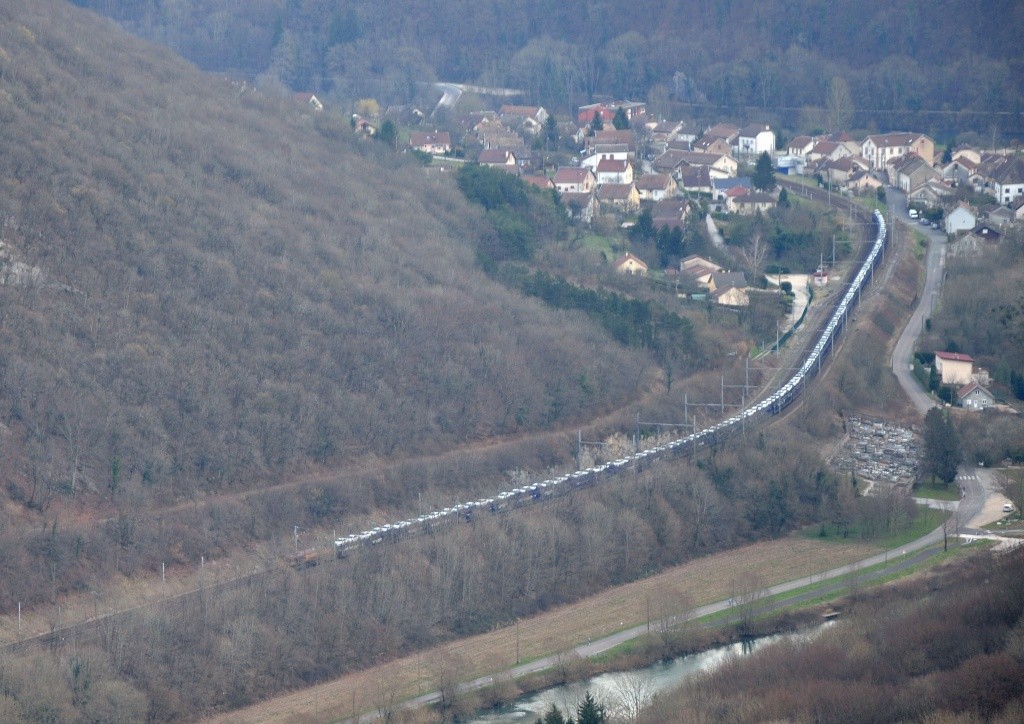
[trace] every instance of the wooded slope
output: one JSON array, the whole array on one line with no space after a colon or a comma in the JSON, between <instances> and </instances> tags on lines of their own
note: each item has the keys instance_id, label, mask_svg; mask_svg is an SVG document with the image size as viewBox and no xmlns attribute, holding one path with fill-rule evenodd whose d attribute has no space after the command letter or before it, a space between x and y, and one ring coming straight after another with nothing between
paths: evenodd
<instances>
[{"instance_id":1,"label":"wooded slope","mask_svg":"<svg viewBox=\"0 0 1024 724\"><path fill-rule=\"evenodd\" d=\"M110 22L62 2L1 0L0 10L0 213L7 285L0 287L0 414L8 495L42 508L57 490L74 495L89 488L112 494L133 483L174 492L256 483L284 472L366 455L391 456L451 446L458 442L575 421L626 401L643 378L644 357L618 348L590 324L515 296L474 270L473 243L489 229L446 179L428 179L421 168L386 148L354 141L346 119L312 112L290 99L273 100L199 72L170 52L132 39Z\"/></svg>"}]
</instances>

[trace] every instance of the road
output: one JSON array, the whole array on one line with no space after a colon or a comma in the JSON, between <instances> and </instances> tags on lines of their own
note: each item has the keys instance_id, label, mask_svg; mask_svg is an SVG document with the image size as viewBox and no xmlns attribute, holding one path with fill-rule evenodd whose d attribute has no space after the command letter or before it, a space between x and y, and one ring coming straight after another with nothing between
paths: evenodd
<instances>
[{"instance_id":1,"label":"road","mask_svg":"<svg viewBox=\"0 0 1024 724\"><path fill-rule=\"evenodd\" d=\"M946 524L942 525L920 538L896 549L871 556L853 564L842 566L766 588L755 595L758 600L790 593L813 584L817 584L876 566L882 567L866 573L857 581L862 584L873 579L887 577L925 561L942 551L944 538L953 539L957 534L972 537L979 535L991 536L991 532L978 527L1002 517L1000 496L996 494L998 481L994 472L985 468L966 468L958 477L963 494L957 514ZM649 626L645 623L578 646L568 651L538 659L511 668L501 673L507 679L514 679L555 667L568 656L573 657L592 658L631 640L638 638L661 626L662 621ZM789 606L849 587L848 581L837 582L828 586L783 597L759 609L766 612ZM698 619L728 610L733 606L727 599L691 610L683 616L685 620ZM402 708L413 709L439 703L440 692L432 692L407 701ZM481 689L493 684L493 674L464 683L459 689L463 692ZM375 713L361 716L359 722L371 722L379 719Z\"/></svg>"},{"instance_id":2,"label":"road","mask_svg":"<svg viewBox=\"0 0 1024 724\"><path fill-rule=\"evenodd\" d=\"M907 216L905 194L894 189L887 189L887 195L890 219L895 223L906 223L916 230L927 235L929 242L925 265L925 283L916 308L894 347L891 362L892 369L900 385L917 410L923 415L937 403L922 387L913 374L911 366L915 343L922 332L926 319L930 317L937 303L942 281L946 248L946 237L941 231L927 228Z\"/></svg>"}]
</instances>

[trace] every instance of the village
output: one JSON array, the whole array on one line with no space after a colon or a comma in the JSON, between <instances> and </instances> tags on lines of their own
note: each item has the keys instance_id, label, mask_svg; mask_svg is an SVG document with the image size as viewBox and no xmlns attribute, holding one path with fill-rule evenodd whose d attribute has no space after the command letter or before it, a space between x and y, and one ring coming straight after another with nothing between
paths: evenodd
<instances>
[{"instance_id":1,"label":"village","mask_svg":"<svg viewBox=\"0 0 1024 724\"><path fill-rule=\"evenodd\" d=\"M624 230L645 213L655 229L680 234L688 224L705 224L718 249L725 248L713 219L763 214L786 202L786 190L775 182L775 175L805 181L840 197L866 197L879 205L885 201L887 189L905 195L908 224L919 223L925 233L945 234L949 256L976 254L997 243L1008 230L1024 223L1024 157L1012 149L983 150L969 146L940 148L925 134L906 130L856 138L845 132L780 138L769 124L738 125L724 121L704 128L689 122L654 118L643 102L625 100L580 106L573 120L558 121L542 107L504 104L499 109L446 114L448 131L432 125L430 116L411 106L393 107L371 119L355 113L351 122L356 133L373 138L386 123L391 134L405 128L400 147L437 162L476 163L513 174L537 188L556 191L574 225L588 227L609 216ZM735 309L748 305L757 283L743 272L691 253L665 268L627 248L607 262L616 273L682 280L688 297ZM929 349L918 356L927 362L922 382L946 402L977 410L997 404L984 373L950 373L950 354L962 365L969 355ZM830 266L824 257L820 265L785 275L766 275L761 285L787 291L790 313L779 329L789 330L808 302L808 291L828 285ZM771 177L758 183L758 161L771 160ZM928 385L928 374L941 377L941 385Z\"/></svg>"}]
</instances>

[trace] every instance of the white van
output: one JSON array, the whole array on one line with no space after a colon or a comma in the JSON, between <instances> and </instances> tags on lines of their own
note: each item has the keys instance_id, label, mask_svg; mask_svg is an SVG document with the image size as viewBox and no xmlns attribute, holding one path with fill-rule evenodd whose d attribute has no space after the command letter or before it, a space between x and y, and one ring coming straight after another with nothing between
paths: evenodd
<instances>
[{"instance_id":1,"label":"white van","mask_svg":"<svg viewBox=\"0 0 1024 724\"><path fill-rule=\"evenodd\" d=\"M908 214L911 219L918 219L919 214L918 213L917 209L912 208L908 210Z\"/></svg>"}]
</instances>

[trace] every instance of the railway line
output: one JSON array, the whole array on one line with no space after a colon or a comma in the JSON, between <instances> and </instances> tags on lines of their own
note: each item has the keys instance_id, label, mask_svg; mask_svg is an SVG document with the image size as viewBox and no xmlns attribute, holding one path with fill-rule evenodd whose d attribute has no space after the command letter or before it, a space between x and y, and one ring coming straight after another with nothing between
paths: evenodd
<instances>
[{"instance_id":1,"label":"railway line","mask_svg":"<svg viewBox=\"0 0 1024 724\"><path fill-rule=\"evenodd\" d=\"M640 471L656 460L689 456L702 449L717 445L742 432L745 428L785 412L804 391L808 382L821 371L823 360L833 351L836 341L846 328L850 314L859 303L863 292L872 282L875 268L881 263L887 242L886 223L878 211L873 214L876 234L834 311L817 329L812 338L816 343L807 350L801 365L793 375L774 392L732 416L706 428L657 446L604 463L472 501L462 503L407 519L337 538L331 552L314 548L296 552L285 561L296 569L314 566L329 558L344 559L361 548L393 542L405 537L428 533L435 528L462 521L468 522L479 516L495 514L566 494L573 490L597 485L627 471ZM0 651L15 653L37 646L58 646L67 641L77 641L89 635L97 635L112 617L132 613L135 608L90 619L1 646ZM140 605L138 610L155 604L167 610L190 605L198 596L215 594L255 584L258 578L274 574L272 568L210 585L199 591L189 591L153 604ZM814 188L807 195L815 197Z\"/></svg>"},{"instance_id":2,"label":"railway line","mask_svg":"<svg viewBox=\"0 0 1024 724\"><path fill-rule=\"evenodd\" d=\"M363 546L383 544L404 537L429 532L433 527L455 521L472 521L476 516L496 513L528 503L557 496L578 488L589 487L626 470L639 471L655 460L691 455L700 449L716 445L744 431L746 427L782 413L805 391L808 381L820 373L823 363L848 325L850 315L860 302L862 293L873 281L874 270L882 261L888 237L885 220L880 212L874 211L873 216L876 232L874 240L832 314L818 329L814 344L795 373L772 394L737 413L706 428L649 449L636 452L618 459L499 493L494 496L462 503L415 517L337 538L334 542L336 556L342 559ZM299 559L305 566L310 558Z\"/></svg>"}]
</instances>

